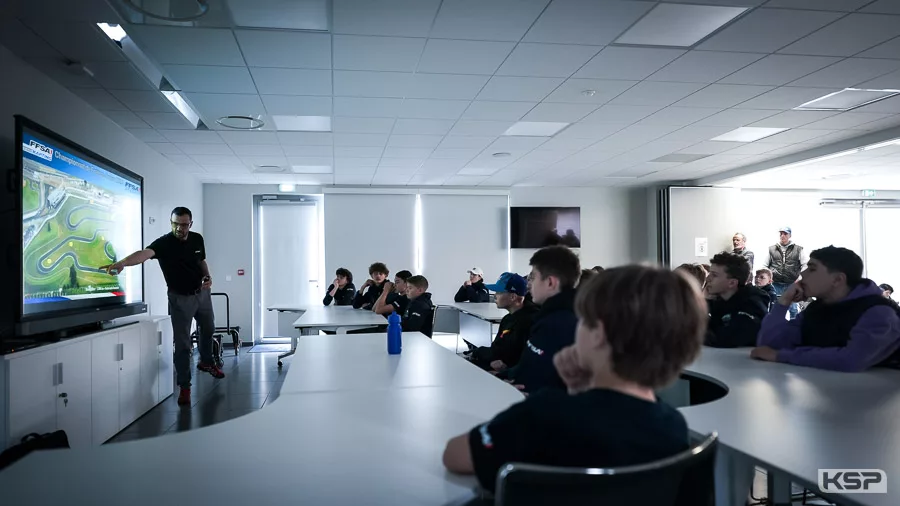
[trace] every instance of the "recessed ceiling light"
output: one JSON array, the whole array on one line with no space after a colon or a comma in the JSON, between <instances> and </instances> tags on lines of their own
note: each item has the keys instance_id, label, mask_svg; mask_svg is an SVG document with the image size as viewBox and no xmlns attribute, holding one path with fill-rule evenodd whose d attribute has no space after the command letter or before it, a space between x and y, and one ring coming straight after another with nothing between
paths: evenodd
<instances>
[{"instance_id":1,"label":"recessed ceiling light","mask_svg":"<svg viewBox=\"0 0 900 506\"><path fill-rule=\"evenodd\" d=\"M280 173L285 172L285 168L281 166L273 165L258 165L253 167L253 172L260 173Z\"/></svg>"},{"instance_id":2,"label":"recessed ceiling light","mask_svg":"<svg viewBox=\"0 0 900 506\"><path fill-rule=\"evenodd\" d=\"M688 163L709 157L709 154L697 154L677 153L673 153L649 161L655 163Z\"/></svg>"},{"instance_id":3,"label":"recessed ceiling light","mask_svg":"<svg viewBox=\"0 0 900 506\"><path fill-rule=\"evenodd\" d=\"M492 154L492 157L499 158L511 157L511 153L507 152L497 152Z\"/></svg>"},{"instance_id":4,"label":"recessed ceiling light","mask_svg":"<svg viewBox=\"0 0 900 506\"><path fill-rule=\"evenodd\" d=\"M527 136L550 137L569 125L569 123L557 122L534 122L520 121L511 126L504 132L503 136Z\"/></svg>"},{"instance_id":5,"label":"recessed ceiling light","mask_svg":"<svg viewBox=\"0 0 900 506\"><path fill-rule=\"evenodd\" d=\"M711 139L713 141L740 142L752 142L789 130L788 128L774 128L752 127L741 127Z\"/></svg>"},{"instance_id":6,"label":"recessed ceiling light","mask_svg":"<svg viewBox=\"0 0 900 506\"><path fill-rule=\"evenodd\" d=\"M239 115L229 115L217 119L216 122L220 125L231 129L250 130L260 129L265 123L262 119L258 117Z\"/></svg>"},{"instance_id":7,"label":"recessed ceiling light","mask_svg":"<svg viewBox=\"0 0 900 506\"><path fill-rule=\"evenodd\" d=\"M718 30L733 19L747 11L745 7L732 7L660 3L616 40L616 44L686 47L691 47Z\"/></svg>"},{"instance_id":8,"label":"recessed ceiling light","mask_svg":"<svg viewBox=\"0 0 900 506\"><path fill-rule=\"evenodd\" d=\"M120 25L116 24L102 23L97 23L97 26L112 40L118 43L128 36L124 29Z\"/></svg>"},{"instance_id":9,"label":"recessed ceiling light","mask_svg":"<svg viewBox=\"0 0 900 506\"><path fill-rule=\"evenodd\" d=\"M306 131L329 132L332 130L331 121L331 117L325 116L304 116L282 115L273 115L272 118L277 130L282 131Z\"/></svg>"},{"instance_id":10,"label":"recessed ceiling light","mask_svg":"<svg viewBox=\"0 0 900 506\"><path fill-rule=\"evenodd\" d=\"M895 96L900 94L900 90L892 89L879 90L867 89L845 88L847 89L832 93L805 103L793 109L796 110L840 111L847 111L882 100Z\"/></svg>"},{"instance_id":11,"label":"recessed ceiling light","mask_svg":"<svg viewBox=\"0 0 900 506\"><path fill-rule=\"evenodd\" d=\"M294 165L291 168L291 172L299 174L327 174L332 173L332 166L295 165Z\"/></svg>"},{"instance_id":12,"label":"recessed ceiling light","mask_svg":"<svg viewBox=\"0 0 900 506\"><path fill-rule=\"evenodd\" d=\"M279 185L279 191L284 192L291 192L295 191L295 184L284 183Z\"/></svg>"},{"instance_id":13,"label":"recessed ceiling light","mask_svg":"<svg viewBox=\"0 0 900 506\"><path fill-rule=\"evenodd\" d=\"M596 92L596 90L588 89L581 91L581 94L587 97L591 97L595 96Z\"/></svg>"}]
</instances>

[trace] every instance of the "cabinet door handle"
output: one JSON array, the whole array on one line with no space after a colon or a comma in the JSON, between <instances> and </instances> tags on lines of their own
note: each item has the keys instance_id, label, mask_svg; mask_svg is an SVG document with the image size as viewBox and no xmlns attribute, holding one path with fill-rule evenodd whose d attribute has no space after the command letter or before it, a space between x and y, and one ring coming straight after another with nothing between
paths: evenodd
<instances>
[{"instance_id":1,"label":"cabinet door handle","mask_svg":"<svg viewBox=\"0 0 900 506\"><path fill-rule=\"evenodd\" d=\"M58 363L57 363L53 365L52 370L52 382L53 386L58 386L59 382L59 376Z\"/></svg>"},{"instance_id":2,"label":"cabinet door handle","mask_svg":"<svg viewBox=\"0 0 900 506\"><path fill-rule=\"evenodd\" d=\"M158 338L158 345L162 345L163 334L162 330L160 330L157 332Z\"/></svg>"},{"instance_id":3,"label":"cabinet door handle","mask_svg":"<svg viewBox=\"0 0 900 506\"><path fill-rule=\"evenodd\" d=\"M123 361L124 359L124 345L120 342L117 346L117 361Z\"/></svg>"},{"instance_id":4,"label":"cabinet door handle","mask_svg":"<svg viewBox=\"0 0 900 506\"><path fill-rule=\"evenodd\" d=\"M59 385L63 384L63 363L58 363L58 383Z\"/></svg>"}]
</instances>

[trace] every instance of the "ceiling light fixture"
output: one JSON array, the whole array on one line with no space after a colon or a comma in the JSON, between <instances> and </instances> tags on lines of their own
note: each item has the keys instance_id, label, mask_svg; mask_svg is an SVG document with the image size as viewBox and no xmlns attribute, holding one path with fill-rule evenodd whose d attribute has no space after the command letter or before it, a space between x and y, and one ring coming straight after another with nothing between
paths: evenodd
<instances>
[{"instance_id":1,"label":"ceiling light fixture","mask_svg":"<svg viewBox=\"0 0 900 506\"><path fill-rule=\"evenodd\" d=\"M581 91L581 94L587 97L592 97L596 95L596 90L588 89Z\"/></svg>"},{"instance_id":2,"label":"ceiling light fixture","mask_svg":"<svg viewBox=\"0 0 900 506\"><path fill-rule=\"evenodd\" d=\"M510 157L512 153L506 152L497 152L492 154L492 157L497 158L501 158Z\"/></svg>"},{"instance_id":3,"label":"ceiling light fixture","mask_svg":"<svg viewBox=\"0 0 900 506\"><path fill-rule=\"evenodd\" d=\"M216 123L226 128L242 130L255 130L260 128L265 125L265 122L259 117L240 115L229 115L217 119Z\"/></svg>"},{"instance_id":4,"label":"ceiling light fixture","mask_svg":"<svg viewBox=\"0 0 900 506\"><path fill-rule=\"evenodd\" d=\"M317 165L291 165L291 171L296 174L329 174L333 172L332 168L331 166L323 165L315 166Z\"/></svg>"},{"instance_id":5,"label":"ceiling light fixture","mask_svg":"<svg viewBox=\"0 0 900 506\"><path fill-rule=\"evenodd\" d=\"M282 131L301 131L328 132L332 132L332 124L331 117L327 116L305 116L283 115L272 115L271 117L277 130Z\"/></svg>"},{"instance_id":6,"label":"ceiling light fixture","mask_svg":"<svg viewBox=\"0 0 900 506\"><path fill-rule=\"evenodd\" d=\"M192 126L194 128L196 128L200 122L199 114L186 102L179 92L175 91L160 91L165 97L185 118Z\"/></svg>"},{"instance_id":7,"label":"ceiling light fixture","mask_svg":"<svg viewBox=\"0 0 900 506\"><path fill-rule=\"evenodd\" d=\"M283 183L279 185L279 191L282 192L291 192L295 191L295 184Z\"/></svg>"},{"instance_id":8,"label":"ceiling light fixture","mask_svg":"<svg viewBox=\"0 0 900 506\"><path fill-rule=\"evenodd\" d=\"M752 142L789 130L788 128L775 128L753 127L741 127L711 139L712 141L731 142Z\"/></svg>"},{"instance_id":9,"label":"ceiling light fixture","mask_svg":"<svg viewBox=\"0 0 900 506\"><path fill-rule=\"evenodd\" d=\"M188 7L192 4L196 4L195 9L176 9L175 1L164 2L163 4L169 6L169 15L165 15L150 11L135 4L135 0L122 0L122 3L130 9L149 17L166 21L182 22L195 20L207 14L209 7L207 0L190 0L176 3L181 4L186 4L183 6Z\"/></svg>"},{"instance_id":10,"label":"ceiling light fixture","mask_svg":"<svg viewBox=\"0 0 900 506\"><path fill-rule=\"evenodd\" d=\"M846 88L843 90L829 94L805 103L799 106L794 108L794 110L828 111L847 111L877 102L900 94L900 90L892 89L868 89Z\"/></svg>"},{"instance_id":11,"label":"ceiling light fixture","mask_svg":"<svg viewBox=\"0 0 900 506\"><path fill-rule=\"evenodd\" d=\"M569 125L571 123L555 122L533 122L521 121L515 123L504 132L503 136L524 136L551 137Z\"/></svg>"},{"instance_id":12,"label":"ceiling light fixture","mask_svg":"<svg viewBox=\"0 0 900 506\"><path fill-rule=\"evenodd\" d=\"M102 23L97 23L97 26L112 40L118 43L120 42L128 36L124 29L120 25L116 24Z\"/></svg>"},{"instance_id":13,"label":"ceiling light fixture","mask_svg":"<svg viewBox=\"0 0 900 506\"><path fill-rule=\"evenodd\" d=\"M749 9L744 7L732 7L659 3L649 12L616 40L617 44L681 47L691 47L720 29L725 25Z\"/></svg>"},{"instance_id":14,"label":"ceiling light fixture","mask_svg":"<svg viewBox=\"0 0 900 506\"><path fill-rule=\"evenodd\" d=\"M285 172L285 168L281 166L273 165L257 165L253 167L253 172L260 173L280 173Z\"/></svg>"}]
</instances>

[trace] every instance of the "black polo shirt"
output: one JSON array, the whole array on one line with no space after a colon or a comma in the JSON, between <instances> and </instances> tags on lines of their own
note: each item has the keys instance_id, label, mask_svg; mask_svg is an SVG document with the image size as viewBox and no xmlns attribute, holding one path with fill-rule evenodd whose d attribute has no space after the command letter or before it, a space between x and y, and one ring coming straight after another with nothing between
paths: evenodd
<instances>
[{"instance_id":1,"label":"black polo shirt","mask_svg":"<svg viewBox=\"0 0 900 506\"><path fill-rule=\"evenodd\" d=\"M201 267L201 262L206 259L204 240L199 233L189 232L187 239L183 241L178 239L172 232L160 237L147 247L154 252L154 258L159 261L160 267L168 286L169 291L184 295L193 294L201 287L203 275Z\"/></svg>"}]
</instances>

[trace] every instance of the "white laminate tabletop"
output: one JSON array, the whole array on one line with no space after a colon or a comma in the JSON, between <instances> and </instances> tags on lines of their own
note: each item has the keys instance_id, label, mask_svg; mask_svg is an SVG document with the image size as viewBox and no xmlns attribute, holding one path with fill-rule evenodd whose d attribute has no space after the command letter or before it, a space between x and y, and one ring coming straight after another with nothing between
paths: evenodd
<instances>
[{"instance_id":1,"label":"white laminate tabletop","mask_svg":"<svg viewBox=\"0 0 900 506\"><path fill-rule=\"evenodd\" d=\"M353 306L309 306L305 311L294 323L295 328L335 327L348 326L375 326L388 324L386 318L371 311L351 308Z\"/></svg>"},{"instance_id":2,"label":"white laminate tabletop","mask_svg":"<svg viewBox=\"0 0 900 506\"><path fill-rule=\"evenodd\" d=\"M461 311L487 321L498 322L509 313L506 309L498 309L495 303L467 303L469 302L442 304L443 305L454 307Z\"/></svg>"},{"instance_id":3,"label":"white laminate tabletop","mask_svg":"<svg viewBox=\"0 0 900 506\"><path fill-rule=\"evenodd\" d=\"M701 433L718 432L721 443L805 481L816 490L818 469L883 469L888 477L888 494L857 494L841 496L846 503L876 506L897 506L900 502L900 371L877 369L862 373L842 373L749 359L749 349L714 349L705 347L699 361L687 369L691 372L714 378L728 386L730 392L718 401L680 409L692 429Z\"/></svg>"}]
</instances>

